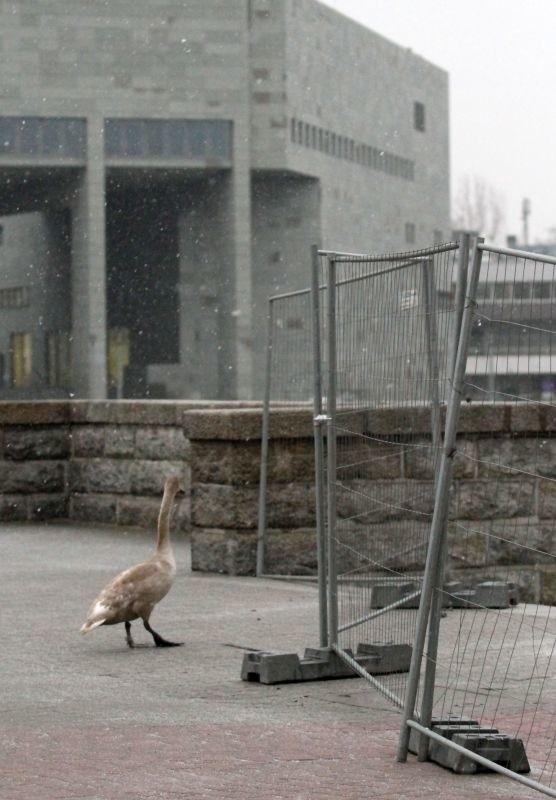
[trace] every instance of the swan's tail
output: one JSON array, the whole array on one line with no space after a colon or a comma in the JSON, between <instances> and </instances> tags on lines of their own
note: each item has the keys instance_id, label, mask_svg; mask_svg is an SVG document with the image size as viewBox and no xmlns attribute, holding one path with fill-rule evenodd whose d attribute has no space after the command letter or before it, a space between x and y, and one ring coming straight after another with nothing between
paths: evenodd
<instances>
[{"instance_id":1,"label":"swan's tail","mask_svg":"<svg viewBox=\"0 0 556 800\"><path fill-rule=\"evenodd\" d=\"M90 619L85 622L80 629L80 633L85 634L93 630L106 622L105 618L95 619Z\"/></svg>"},{"instance_id":2,"label":"swan's tail","mask_svg":"<svg viewBox=\"0 0 556 800\"><path fill-rule=\"evenodd\" d=\"M84 634L105 623L110 616L109 609L101 596L95 600L89 610L87 619L80 629L80 632Z\"/></svg>"},{"instance_id":3,"label":"swan's tail","mask_svg":"<svg viewBox=\"0 0 556 800\"><path fill-rule=\"evenodd\" d=\"M91 608L87 619L79 631L84 634L95 629L97 627L105 623L109 615L107 614L108 608L101 600L97 600Z\"/></svg>"}]
</instances>

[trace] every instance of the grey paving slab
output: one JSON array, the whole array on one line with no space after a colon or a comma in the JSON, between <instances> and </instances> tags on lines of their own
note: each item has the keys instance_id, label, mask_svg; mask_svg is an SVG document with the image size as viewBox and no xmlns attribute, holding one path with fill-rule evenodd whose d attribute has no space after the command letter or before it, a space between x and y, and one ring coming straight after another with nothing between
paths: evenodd
<instances>
[{"instance_id":1,"label":"grey paving slab","mask_svg":"<svg viewBox=\"0 0 556 800\"><path fill-rule=\"evenodd\" d=\"M172 591L153 613L152 626L169 638L186 642L182 648L156 649L140 624L134 624L134 637L144 647L128 650L122 626L98 629L84 638L78 631L91 601L110 576L150 554L152 539L143 532L72 525L12 525L0 528L1 575L0 602L2 613L0 800L93 800L171 798L371 798L422 798L441 790L447 800L472 792L476 798L529 797L531 793L497 776L457 776L431 764L398 764L394 761L399 718L390 705L359 679L271 686L240 681L242 655L247 648L302 652L305 646L317 644L316 587L311 584L190 573L188 542L175 542L178 576Z\"/></svg>"}]
</instances>

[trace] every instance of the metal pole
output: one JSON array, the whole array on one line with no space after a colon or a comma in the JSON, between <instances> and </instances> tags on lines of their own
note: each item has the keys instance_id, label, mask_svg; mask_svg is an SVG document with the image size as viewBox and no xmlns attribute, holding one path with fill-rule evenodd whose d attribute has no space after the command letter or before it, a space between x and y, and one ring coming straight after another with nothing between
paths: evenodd
<instances>
[{"instance_id":1,"label":"metal pole","mask_svg":"<svg viewBox=\"0 0 556 800\"><path fill-rule=\"evenodd\" d=\"M457 268L454 303L454 328L450 343L450 349L448 359L448 373L450 382L453 382L457 352L464 308L467 285L467 274L469 269L470 237L470 233L464 233L461 238Z\"/></svg>"},{"instance_id":2,"label":"metal pole","mask_svg":"<svg viewBox=\"0 0 556 800\"><path fill-rule=\"evenodd\" d=\"M407 757L410 729L407 722L414 717L421 665L428 625L429 613L444 529L447 519L453 458L456 448L456 437L462 389L465 375L469 339L481 262L481 251L478 244L483 240L479 239L475 243L473 262L468 291L462 322L462 327L455 367L454 378L448 407L445 434L436 489L435 504L422 588L421 600L417 618L417 626L408 679L397 757L398 761L405 761Z\"/></svg>"},{"instance_id":3,"label":"metal pole","mask_svg":"<svg viewBox=\"0 0 556 800\"><path fill-rule=\"evenodd\" d=\"M314 434L315 480L316 534L318 581L319 626L319 645L324 648L327 644L328 617L327 606L326 543L324 447L323 426L324 419L323 412L323 392L321 338L320 303L319 257L317 246L312 246L311 251L312 285L313 358L314 362Z\"/></svg>"},{"instance_id":4,"label":"metal pole","mask_svg":"<svg viewBox=\"0 0 556 800\"><path fill-rule=\"evenodd\" d=\"M336 389L337 385L336 318L336 265L333 258L327 258L327 313L328 369L327 414L327 514L328 596L328 647L336 646L338 637L337 559L336 554L336 436Z\"/></svg>"},{"instance_id":5,"label":"metal pole","mask_svg":"<svg viewBox=\"0 0 556 800\"><path fill-rule=\"evenodd\" d=\"M434 589L431 604L427 650L420 719L421 723L427 727L431 725L436 675L436 667L442 611L442 594L448 550L448 527L444 524L436 573L434 579ZM453 385L455 362L465 296L461 283L465 283L469 254L469 238L467 234L467 241L462 243L458 261L458 272L456 278L455 307L455 321L451 339L447 365L449 370L450 384ZM440 444L440 411L438 407L438 430L433 426L432 438L435 457L435 489L437 484L439 471L439 461L438 456ZM428 741L420 735L418 749L418 761L426 761L428 754ZM431 337L431 346L437 348L436 327L434 323L434 337ZM434 277L431 284L434 292ZM438 380L435 384L438 391Z\"/></svg>"},{"instance_id":6,"label":"metal pole","mask_svg":"<svg viewBox=\"0 0 556 800\"><path fill-rule=\"evenodd\" d=\"M270 394L273 338L272 334L273 326L273 301L271 298L269 302L266 356L266 369L262 416L260 471L259 487L257 543L256 560L256 576L259 577L264 574L265 540L267 516L266 511L266 499L268 464L269 434Z\"/></svg>"},{"instance_id":7,"label":"metal pole","mask_svg":"<svg viewBox=\"0 0 556 800\"><path fill-rule=\"evenodd\" d=\"M433 258L428 258L422 262L422 267L424 291L426 340L429 378L431 393L431 427L433 448L436 455L439 451L441 436L441 421L439 387L438 341L436 318L437 309L436 300L436 290Z\"/></svg>"}]
</instances>

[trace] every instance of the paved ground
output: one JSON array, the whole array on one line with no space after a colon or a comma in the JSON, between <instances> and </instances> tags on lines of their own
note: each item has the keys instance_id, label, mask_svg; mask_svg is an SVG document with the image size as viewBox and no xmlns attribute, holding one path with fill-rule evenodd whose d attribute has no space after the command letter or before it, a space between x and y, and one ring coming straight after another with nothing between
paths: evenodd
<instances>
[{"instance_id":1,"label":"paved ground","mask_svg":"<svg viewBox=\"0 0 556 800\"><path fill-rule=\"evenodd\" d=\"M292 800L428 798L441 794L444 800L473 796L474 800L539 796L497 775L457 776L432 764L418 764L412 757L405 766L394 762L400 716L361 679L269 686L242 682L239 677L243 653L249 648L302 653L305 646L316 644L316 588L309 584L190 574L187 543L177 542L178 577L172 591L152 616L153 627L165 637L186 641L182 648L156 649L141 625L134 624L134 637L146 646L128 650L122 626L98 629L84 638L77 633L90 603L107 578L150 554L152 543L145 533L59 525L37 526L5 525L0 531L1 562L0 605L2 616L1 667L0 800L135 800L227 798L231 800Z\"/></svg>"}]
</instances>

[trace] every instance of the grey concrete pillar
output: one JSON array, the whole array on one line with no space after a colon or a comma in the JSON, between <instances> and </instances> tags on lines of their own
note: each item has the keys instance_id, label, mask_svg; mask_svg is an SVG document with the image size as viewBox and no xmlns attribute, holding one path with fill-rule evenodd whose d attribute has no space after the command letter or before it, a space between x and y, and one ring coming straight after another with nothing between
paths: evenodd
<instances>
[{"instance_id":1,"label":"grey concrete pillar","mask_svg":"<svg viewBox=\"0 0 556 800\"><path fill-rule=\"evenodd\" d=\"M231 225L234 245L235 263L234 307L231 312L235 317L235 397L242 399L251 399L253 391L253 385L252 274L251 229L251 175L250 152L250 122L247 116L244 120L235 120L232 180Z\"/></svg>"},{"instance_id":2,"label":"grey concrete pillar","mask_svg":"<svg viewBox=\"0 0 556 800\"><path fill-rule=\"evenodd\" d=\"M101 399L106 397L107 388L106 367L106 295L105 220L105 179L102 119L89 116L87 136L87 162L85 171L80 177L72 206L72 358L73 365L72 386L75 397Z\"/></svg>"}]
</instances>

